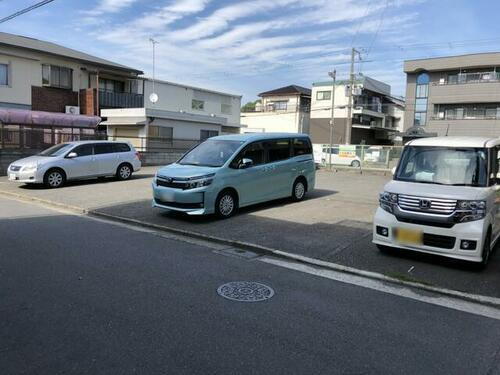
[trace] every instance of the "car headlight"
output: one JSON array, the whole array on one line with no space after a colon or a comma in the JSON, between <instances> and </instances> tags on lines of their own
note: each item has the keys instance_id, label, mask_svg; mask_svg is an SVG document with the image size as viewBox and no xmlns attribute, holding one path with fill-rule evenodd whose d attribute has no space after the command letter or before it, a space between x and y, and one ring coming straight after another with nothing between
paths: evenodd
<instances>
[{"instance_id":1,"label":"car headlight","mask_svg":"<svg viewBox=\"0 0 500 375\"><path fill-rule=\"evenodd\" d=\"M390 213L393 213L394 209L394 207L398 202L398 195L396 194L385 191L382 193L380 193L379 198L379 203L381 208Z\"/></svg>"},{"instance_id":2,"label":"car headlight","mask_svg":"<svg viewBox=\"0 0 500 375\"><path fill-rule=\"evenodd\" d=\"M486 201L467 200L457 201L457 209L455 213L454 217L457 222L466 222L471 221L480 220L484 218L486 214Z\"/></svg>"},{"instance_id":3,"label":"car headlight","mask_svg":"<svg viewBox=\"0 0 500 375\"><path fill-rule=\"evenodd\" d=\"M36 171L38 166L37 164L31 164L24 166L22 169L23 172L27 172Z\"/></svg>"},{"instance_id":4,"label":"car headlight","mask_svg":"<svg viewBox=\"0 0 500 375\"><path fill-rule=\"evenodd\" d=\"M185 185L185 189L191 189L198 188L206 186L208 186L213 182L213 178L216 174L210 174L208 175L195 177L191 178L187 181Z\"/></svg>"}]
</instances>

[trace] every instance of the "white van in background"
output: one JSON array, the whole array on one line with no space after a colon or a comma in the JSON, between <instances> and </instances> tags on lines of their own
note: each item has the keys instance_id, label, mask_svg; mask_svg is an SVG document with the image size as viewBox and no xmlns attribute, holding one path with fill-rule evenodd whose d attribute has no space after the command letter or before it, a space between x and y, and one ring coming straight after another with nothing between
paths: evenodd
<instances>
[{"instance_id":1,"label":"white van in background","mask_svg":"<svg viewBox=\"0 0 500 375\"><path fill-rule=\"evenodd\" d=\"M343 150L337 146L337 147L330 148L329 146L315 144L313 147L314 159L316 165L328 165L330 162L330 156L331 158L331 164L336 165L351 166L357 168L361 167L361 159L353 152L346 153L341 151Z\"/></svg>"},{"instance_id":2,"label":"white van in background","mask_svg":"<svg viewBox=\"0 0 500 375\"><path fill-rule=\"evenodd\" d=\"M500 235L500 178L499 169L500 139L493 139L474 137L434 137L411 141L406 144L392 181L386 184L384 191L380 195L380 205L375 215L373 227L373 241L381 250L391 247L439 255L479 263L484 266L488 263L492 249Z\"/></svg>"}]
</instances>

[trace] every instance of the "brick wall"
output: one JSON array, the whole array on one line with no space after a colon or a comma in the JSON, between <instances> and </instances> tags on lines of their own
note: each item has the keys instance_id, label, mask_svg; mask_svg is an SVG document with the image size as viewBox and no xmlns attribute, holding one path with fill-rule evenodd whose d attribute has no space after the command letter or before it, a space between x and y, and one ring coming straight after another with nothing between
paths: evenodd
<instances>
[{"instance_id":1,"label":"brick wall","mask_svg":"<svg viewBox=\"0 0 500 375\"><path fill-rule=\"evenodd\" d=\"M65 113L65 106L78 106L78 93L71 90L46 87L32 86L32 110Z\"/></svg>"},{"instance_id":2,"label":"brick wall","mask_svg":"<svg viewBox=\"0 0 500 375\"><path fill-rule=\"evenodd\" d=\"M96 89L81 89L80 92L80 114L85 115L92 116L97 115L97 94Z\"/></svg>"}]
</instances>

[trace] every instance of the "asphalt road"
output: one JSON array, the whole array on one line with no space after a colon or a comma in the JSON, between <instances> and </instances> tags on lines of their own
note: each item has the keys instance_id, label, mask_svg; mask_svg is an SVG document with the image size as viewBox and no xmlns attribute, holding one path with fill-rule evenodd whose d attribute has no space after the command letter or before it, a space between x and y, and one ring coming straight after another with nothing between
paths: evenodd
<instances>
[{"instance_id":1,"label":"asphalt road","mask_svg":"<svg viewBox=\"0 0 500 375\"><path fill-rule=\"evenodd\" d=\"M0 373L5 374L328 374L500 374L500 321L274 266L259 261L219 255L209 248L78 216L64 214L27 204L0 198ZM217 287L226 282L235 280L258 281L274 288L276 294L267 301L255 303L232 302L217 295Z\"/></svg>"}]
</instances>

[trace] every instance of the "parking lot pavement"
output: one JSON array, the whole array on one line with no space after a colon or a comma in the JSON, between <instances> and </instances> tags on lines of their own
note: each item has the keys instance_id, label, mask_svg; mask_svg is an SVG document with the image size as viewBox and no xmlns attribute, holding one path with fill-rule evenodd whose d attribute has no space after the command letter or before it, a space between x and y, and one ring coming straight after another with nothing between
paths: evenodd
<instances>
[{"instance_id":1,"label":"parking lot pavement","mask_svg":"<svg viewBox=\"0 0 500 375\"><path fill-rule=\"evenodd\" d=\"M217 220L212 217L192 217L172 212L166 212L151 208L151 180L156 168L146 167L130 181L120 182L109 180L102 182L77 182L58 190L48 190L37 187L28 188L5 182L5 178L0 178L0 191L9 191L29 197L35 197L108 214L135 219L143 222L175 228L228 239L248 242L292 253L379 273L398 278L471 293L500 297L500 257L496 251L489 266L485 271L478 271L463 263L434 257L395 251L389 255L380 253L371 242L371 223L377 204L378 193L390 177L376 174L361 174L345 171L338 172L318 171L316 189L310 193L307 200L297 203L281 200L242 209L238 215L228 220Z\"/></svg>"}]
</instances>

